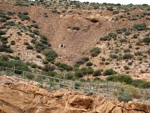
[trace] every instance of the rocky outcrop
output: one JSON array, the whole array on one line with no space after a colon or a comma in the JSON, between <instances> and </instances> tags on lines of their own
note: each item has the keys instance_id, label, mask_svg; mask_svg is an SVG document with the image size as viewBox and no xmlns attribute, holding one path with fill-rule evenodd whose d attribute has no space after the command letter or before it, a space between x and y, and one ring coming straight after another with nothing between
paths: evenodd
<instances>
[{"instance_id":1,"label":"rocky outcrop","mask_svg":"<svg viewBox=\"0 0 150 113\"><path fill-rule=\"evenodd\" d=\"M39 88L42 86L38 83L29 81L25 81L16 77L14 77L0 76L0 113L150 113L150 105L136 102L125 103L123 102L119 102L114 99L105 99L101 97L94 95L88 96L81 93L68 91L59 89L61 90L52 91L50 92L43 88Z\"/></svg>"}]
</instances>

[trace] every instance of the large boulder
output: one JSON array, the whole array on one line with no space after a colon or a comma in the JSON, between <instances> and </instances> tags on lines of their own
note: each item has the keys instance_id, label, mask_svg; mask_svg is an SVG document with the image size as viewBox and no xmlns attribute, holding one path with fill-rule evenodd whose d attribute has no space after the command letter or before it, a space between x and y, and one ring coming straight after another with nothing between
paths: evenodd
<instances>
[{"instance_id":1,"label":"large boulder","mask_svg":"<svg viewBox=\"0 0 150 113\"><path fill-rule=\"evenodd\" d=\"M80 95L76 95L72 97L71 97L68 102L68 105L71 107L83 109L91 109L93 105L93 101L92 98L88 97L89 96Z\"/></svg>"}]
</instances>

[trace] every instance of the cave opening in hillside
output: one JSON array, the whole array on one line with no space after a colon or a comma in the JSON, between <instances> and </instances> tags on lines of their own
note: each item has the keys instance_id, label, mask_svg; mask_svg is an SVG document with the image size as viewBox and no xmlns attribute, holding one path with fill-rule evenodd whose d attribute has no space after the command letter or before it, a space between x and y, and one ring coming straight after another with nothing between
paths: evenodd
<instances>
[{"instance_id":1,"label":"cave opening in hillside","mask_svg":"<svg viewBox=\"0 0 150 113\"><path fill-rule=\"evenodd\" d=\"M93 23L95 23L100 22L96 19L91 19L90 21Z\"/></svg>"}]
</instances>

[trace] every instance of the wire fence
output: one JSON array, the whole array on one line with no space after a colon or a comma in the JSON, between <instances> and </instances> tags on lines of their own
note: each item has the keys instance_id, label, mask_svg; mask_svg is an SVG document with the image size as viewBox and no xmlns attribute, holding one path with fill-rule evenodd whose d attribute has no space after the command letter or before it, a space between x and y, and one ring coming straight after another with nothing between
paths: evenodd
<instances>
[{"instance_id":1,"label":"wire fence","mask_svg":"<svg viewBox=\"0 0 150 113\"><path fill-rule=\"evenodd\" d=\"M117 97L114 95L114 91L124 87L121 83L107 82L102 82L97 84L89 82L85 82L69 80L59 78L43 75L36 73L29 72L21 70L20 70L13 68L4 67L0 66L0 74L3 75L11 76L14 75L25 80L31 81L35 81L40 83L42 84L46 84L52 90L54 90L62 88L64 89L77 91L87 93L91 93L96 94L107 97ZM150 95L150 89L141 89L137 88L139 93L140 93L140 99L139 97L138 101L145 101L145 100L149 101Z\"/></svg>"}]
</instances>

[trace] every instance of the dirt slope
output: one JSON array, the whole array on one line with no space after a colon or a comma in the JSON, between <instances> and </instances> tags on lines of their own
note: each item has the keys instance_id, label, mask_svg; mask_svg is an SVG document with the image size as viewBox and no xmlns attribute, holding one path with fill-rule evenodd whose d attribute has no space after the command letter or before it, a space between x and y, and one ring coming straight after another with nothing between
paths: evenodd
<instances>
[{"instance_id":1,"label":"dirt slope","mask_svg":"<svg viewBox=\"0 0 150 113\"><path fill-rule=\"evenodd\" d=\"M86 14L84 15L72 14L66 13L65 16L56 14L52 14L49 9L45 9L44 7L40 6L31 6L27 7L23 6L15 6L8 4L0 4L0 10L6 12L10 11L15 12L25 12L25 11L29 12L29 17L33 20L37 21L38 24L40 29L40 32L44 34L48 37L49 41L52 45L52 48L59 54L59 58L56 60L62 61L68 64L72 64L80 58L84 56L94 47L95 47L96 42L99 41L99 38L109 33L114 31L119 28L128 27L126 28L131 27L134 23L138 23L146 20L128 21L115 21L111 19L114 17L109 11L104 11L98 10L94 12L94 10L91 15ZM81 29L79 30L71 30L67 28L69 27L78 27ZM137 13L139 14L143 12L142 10L137 10L139 11L133 11L133 13ZM45 13L49 14L47 18L43 17L44 13ZM62 44L66 47L60 48L60 44ZM96 19L96 22L93 22L92 19ZM79 12L85 12L81 10L80 11L76 10ZM150 21L145 21L148 22Z\"/></svg>"}]
</instances>

